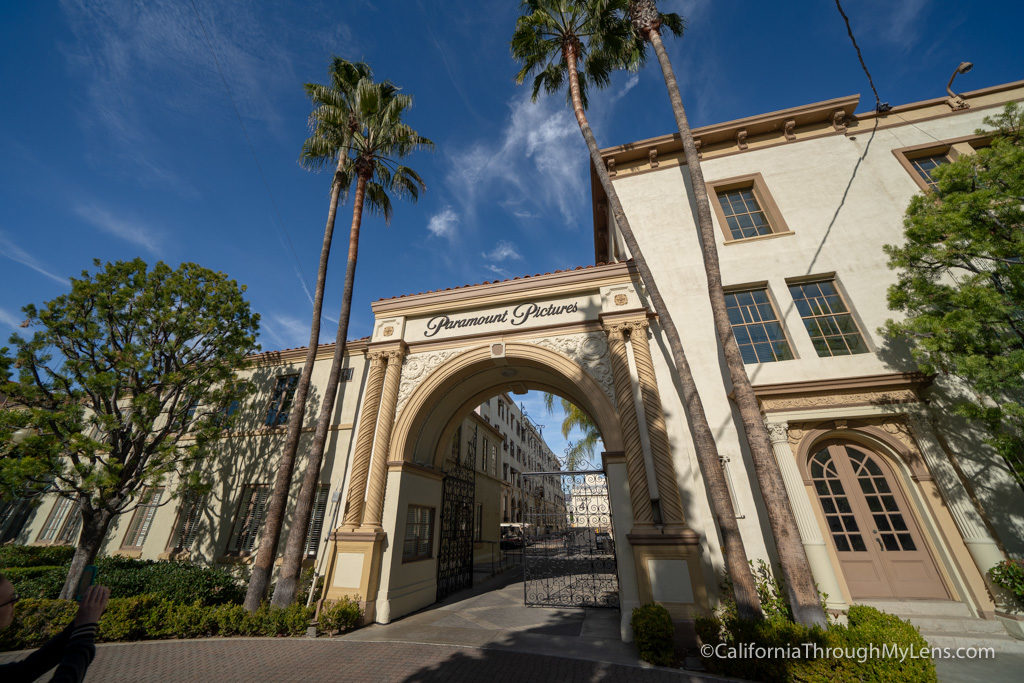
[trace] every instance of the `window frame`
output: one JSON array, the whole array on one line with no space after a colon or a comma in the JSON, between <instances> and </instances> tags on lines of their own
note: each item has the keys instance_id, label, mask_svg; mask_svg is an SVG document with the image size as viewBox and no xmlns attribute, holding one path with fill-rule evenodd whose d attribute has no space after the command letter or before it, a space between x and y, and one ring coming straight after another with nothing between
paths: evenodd
<instances>
[{"instance_id":1,"label":"window frame","mask_svg":"<svg viewBox=\"0 0 1024 683\"><path fill-rule=\"evenodd\" d=\"M432 559L436 517L436 507L416 504L408 504L406 512L406 521L402 546L402 564ZM418 530L422 523L418 522L410 523L410 518L414 510L427 510L427 538L425 539L418 535L410 536L412 530ZM422 545L423 540L427 541L425 553L419 552L411 554L406 554L406 545L411 538L415 538L417 549Z\"/></svg>"},{"instance_id":2,"label":"window frame","mask_svg":"<svg viewBox=\"0 0 1024 683\"><path fill-rule=\"evenodd\" d=\"M166 552L173 553L190 553L196 540L197 530L201 520L202 506L202 497L193 493L186 493L179 498L181 500L167 545ZM184 541L191 537L188 547L184 545ZM188 524L190 517L193 524Z\"/></svg>"},{"instance_id":3,"label":"window frame","mask_svg":"<svg viewBox=\"0 0 1024 683\"><path fill-rule=\"evenodd\" d=\"M978 149L989 146L993 136L973 134L950 139L893 149L892 153L900 164L919 188L925 192L931 192L932 188L922 177L914 166L913 161L921 158L940 155L945 155L951 164L962 156L975 153Z\"/></svg>"},{"instance_id":4,"label":"window frame","mask_svg":"<svg viewBox=\"0 0 1024 683\"><path fill-rule=\"evenodd\" d=\"M264 426L272 428L286 426L289 417L300 376L300 373L286 373L276 376L274 385L264 418ZM281 397L277 395L278 389L282 386L282 382L295 377L295 385L291 387L290 394L286 386ZM282 406L287 402L287 410L282 411ZM287 401L282 400L287 396ZM283 421L281 418L283 412Z\"/></svg>"},{"instance_id":5,"label":"window frame","mask_svg":"<svg viewBox=\"0 0 1024 683\"><path fill-rule=\"evenodd\" d=\"M303 558L315 558L318 554L320 545L323 538L323 527L326 520L326 514L330 499L330 491L331 485L327 483L319 483L317 487L312 510L307 528L307 536L303 554Z\"/></svg>"},{"instance_id":6,"label":"window frame","mask_svg":"<svg viewBox=\"0 0 1024 683\"><path fill-rule=\"evenodd\" d=\"M227 555L239 557L246 557L252 554L258 547L258 543L261 533L262 525L265 520L266 510L272 488L270 483L250 483L244 485L235 513L230 535L228 539ZM253 505L259 506L258 502L253 504L252 499L245 497L251 492L251 496L259 496L261 491L266 491L266 499L263 504L263 509L259 514L252 537L251 547L247 549L242 547L242 527L248 520L248 510Z\"/></svg>"},{"instance_id":7,"label":"window frame","mask_svg":"<svg viewBox=\"0 0 1024 683\"><path fill-rule=\"evenodd\" d=\"M723 244L727 245L774 238L793 234L773 198L761 173L757 172L706 182L708 198L724 238ZM729 227L727 218L721 206L718 193L743 189L750 189L764 214L772 231L768 234L749 237L734 238Z\"/></svg>"},{"instance_id":8,"label":"window frame","mask_svg":"<svg viewBox=\"0 0 1024 683\"><path fill-rule=\"evenodd\" d=\"M164 494L166 490L166 486L146 486L143 490L123 537L119 549L126 551L141 551L148 537ZM136 541L129 545L129 540ZM135 539L130 538L134 533ZM152 502L155 495L156 502ZM143 516L148 515L148 520Z\"/></svg>"},{"instance_id":9,"label":"window frame","mask_svg":"<svg viewBox=\"0 0 1024 683\"><path fill-rule=\"evenodd\" d=\"M851 304L850 298L839 280L838 275L834 272L824 274L804 276L784 279L795 311L801 322L817 358L833 358L850 357L867 354L872 354L876 351L872 339L866 332L866 327L856 310ZM828 281L832 283L846 310L857 330L865 347L864 352L836 355L831 353L826 356L819 354L814 344L814 339L807 328L806 320L799 310L790 288L795 285L803 285ZM817 318L823 316L813 316Z\"/></svg>"},{"instance_id":10,"label":"window frame","mask_svg":"<svg viewBox=\"0 0 1024 683\"><path fill-rule=\"evenodd\" d=\"M780 308L767 281L733 285L723 288L723 295L736 294L754 291L764 291L775 316L775 321L781 328L784 340L788 346L791 358L787 359L779 359L768 361L757 361L750 363L744 363L744 365L754 365L771 362L784 362L788 360L798 360L799 356L794 342L783 317L780 312ZM732 330L735 338L735 329ZM731 321L729 326L733 328ZM739 339L736 343L739 347Z\"/></svg>"},{"instance_id":11,"label":"window frame","mask_svg":"<svg viewBox=\"0 0 1024 683\"><path fill-rule=\"evenodd\" d=\"M64 496L57 496L44 523L36 537L36 544L45 545L54 545L61 536L68 522L70 512L74 510L76 501ZM44 535L49 535L45 539Z\"/></svg>"}]
</instances>

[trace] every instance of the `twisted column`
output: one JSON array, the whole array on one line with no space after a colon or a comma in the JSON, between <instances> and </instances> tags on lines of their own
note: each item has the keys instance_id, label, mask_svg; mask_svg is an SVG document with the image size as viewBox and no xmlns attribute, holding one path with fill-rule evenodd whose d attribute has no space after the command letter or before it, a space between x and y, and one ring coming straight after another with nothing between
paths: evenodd
<instances>
[{"instance_id":1,"label":"twisted column","mask_svg":"<svg viewBox=\"0 0 1024 683\"><path fill-rule=\"evenodd\" d=\"M613 325L606 328L616 397L617 408L622 429L628 482L632 509L635 524L653 524L653 518L645 465L633 395L625 338L626 325Z\"/></svg>"},{"instance_id":2,"label":"twisted column","mask_svg":"<svg viewBox=\"0 0 1024 683\"><path fill-rule=\"evenodd\" d=\"M373 352L368 354L371 365L359 425L359 431L353 458L351 477L347 498L347 508L343 520L342 529L351 531L358 527L362 519L367 478L378 414L384 369L382 353Z\"/></svg>"},{"instance_id":3,"label":"twisted column","mask_svg":"<svg viewBox=\"0 0 1024 683\"><path fill-rule=\"evenodd\" d=\"M650 347L647 337L648 322L644 320L629 323L631 344L636 364L643 408L648 431L662 517L664 523L684 523L683 509L671 456L663 408L658 390Z\"/></svg>"},{"instance_id":4,"label":"twisted column","mask_svg":"<svg viewBox=\"0 0 1024 683\"><path fill-rule=\"evenodd\" d=\"M374 454L366 504L366 517L363 521L363 527L371 527L376 530L381 528L384 498L387 476L387 464L390 452L390 442L396 409L398 392L402 366L402 351L386 351L387 363L380 404L380 409L374 449Z\"/></svg>"},{"instance_id":5,"label":"twisted column","mask_svg":"<svg viewBox=\"0 0 1024 683\"><path fill-rule=\"evenodd\" d=\"M829 558L826 544L814 515L813 508L791 448L789 443L787 422L772 422L766 424L775 458L779 466L788 498L796 521L799 535L807 557L812 576L820 591L828 594L828 607L832 609L842 609L846 607L833 564Z\"/></svg>"}]
</instances>

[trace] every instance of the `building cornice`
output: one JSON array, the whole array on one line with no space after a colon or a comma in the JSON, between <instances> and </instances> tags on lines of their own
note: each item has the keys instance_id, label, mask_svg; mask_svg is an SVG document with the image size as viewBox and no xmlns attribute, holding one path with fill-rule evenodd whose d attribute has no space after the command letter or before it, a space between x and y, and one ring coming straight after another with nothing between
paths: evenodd
<instances>
[{"instance_id":1,"label":"building cornice","mask_svg":"<svg viewBox=\"0 0 1024 683\"><path fill-rule=\"evenodd\" d=\"M287 349L268 351L248 356L245 361L248 366L278 365L304 361L308 347L296 347ZM369 337L356 340L350 340L346 343L345 356L365 355L369 341ZM319 345L314 360L319 361L333 358L335 343Z\"/></svg>"}]
</instances>

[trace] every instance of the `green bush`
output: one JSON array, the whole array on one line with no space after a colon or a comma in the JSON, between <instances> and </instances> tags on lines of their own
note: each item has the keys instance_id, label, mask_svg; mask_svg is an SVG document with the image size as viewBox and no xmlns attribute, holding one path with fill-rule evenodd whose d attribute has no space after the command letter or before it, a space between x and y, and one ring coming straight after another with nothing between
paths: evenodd
<instances>
[{"instance_id":1,"label":"green bush","mask_svg":"<svg viewBox=\"0 0 1024 683\"><path fill-rule=\"evenodd\" d=\"M17 567L50 566L69 565L75 550L74 546L32 546L12 544L0 545L0 569L6 573L10 568Z\"/></svg>"},{"instance_id":2,"label":"green bush","mask_svg":"<svg viewBox=\"0 0 1024 683\"><path fill-rule=\"evenodd\" d=\"M665 607L657 604L648 604L634 609L631 616L631 624L635 642L639 650L641 659L656 665L665 666L671 666L675 663L674 636L674 626L669 613Z\"/></svg>"},{"instance_id":3,"label":"green bush","mask_svg":"<svg viewBox=\"0 0 1024 683\"><path fill-rule=\"evenodd\" d=\"M112 598L127 598L142 595L157 594L175 603L190 604L198 600L205 605L212 605L243 602L246 587L230 573L222 569L205 567L181 561L162 561L140 560L114 556L101 558L96 561L98 572L97 581L111 589ZM66 553L39 554L17 550L9 554L18 561L31 563L4 570L20 596L28 598L57 599L64 584L71 557ZM67 554L67 561L60 566L44 566L36 564L41 558L59 559ZM27 546L2 546L0 552L10 549L25 549ZM53 547L29 548L29 550L65 550Z\"/></svg>"},{"instance_id":4,"label":"green bush","mask_svg":"<svg viewBox=\"0 0 1024 683\"><path fill-rule=\"evenodd\" d=\"M265 605L250 615L241 605L224 605L206 606L198 603L188 604L176 603L156 595L141 595L128 598L112 598L100 620L98 641L104 642L218 636L293 636L304 635L313 610L297 603L283 609ZM0 650L14 650L38 647L66 627L77 611L77 604L72 601L27 599L17 603L13 622L9 628L0 632Z\"/></svg>"},{"instance_id":5,"label":"green bush","mask_svg":"<svg viewBox=\"0 0 1024 683\"><path fill-rule=\"evenodd\" d=\"M325 603L322 608L318 617L318 631L325 634L342 633L352 630L358 626L362 615L357 599L345 596L338 600Z\"/></svg>"},{"instance_id":6,"label":"green bush","mask_svg":"<svg viewBox=\"0 0 1024 683\"><path fill-rule=\"evenodd\" d=\"M702 617L696 621L697 634L703 644L740 650L741 646L777 648L798 656L761 656L749 652L747 657L708 656L702 650L702 659L706 668L714 673L752 680L793 681L823 683L834 681L936 681L935 667L930 658L919 658L921 651L929 646L912 624L868 606L856 605L849 608L848 626L833 624L826 628L808 627L781 619L750 621L736 618ZM826 648L831 649L830 656L815 657L815 645L823 655ZM885 652L883 646L901 650ZM901 657L904 652L912 652L915 656Z\"/></svg>"},{"instance_id":7,"label":"green bush","mask_svg":"<svg viewBox=\"0 0 1024 683\"><path fill-rule=\"evenodd\" d=\"M988 574L994 583L1008 591L1015 599L1020 607L1024 607L1024 561L1017 559L1006 559L988 570Z\"/></svg>"}]
</instances>

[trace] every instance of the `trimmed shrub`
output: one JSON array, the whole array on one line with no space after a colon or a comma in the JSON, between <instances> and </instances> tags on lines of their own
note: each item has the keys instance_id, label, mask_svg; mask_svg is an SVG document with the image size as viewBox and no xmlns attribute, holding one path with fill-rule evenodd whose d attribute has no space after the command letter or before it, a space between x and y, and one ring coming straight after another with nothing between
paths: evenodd
<instances>
[{"instance_id":1,"label":"trimmed shrub","mask_svg":"<svg viewBox=\"0 0 1024 683\"><path fill-rule=\"evenodd\" d=\"M362 615L357 599L345 596L339 600L326 602L323 606L318 617L318 631L325 634L344 633L354 629L359 625Z\"/></svg>"},{"instance_id":2,"label":"trimmed shrub","mask_svg":"<svg viewBox=\"0 0 1024 683\"><path fill-rule=\"evenodd\" d=\"M805 626L784 620L747 621L734 618L702 617L695 623L701 643L715 647L723 645L722 657L701 655L705 666L710 672L752 680L791 681L822 683L834 681L937 681L933 660L919 656L928 644L913 625L897 617L863 605L850 607L847 626L832 624L826 629ZM775 648L797 656L758 656L757 652L742 651L743 647ZM729 648L747 657L726 657ZM815 657L816 652L824 654L826 648L832 650L828 656ZM904 652L915 655L903 658Z\"/></svg>"},{"instance_id":3,"label":"trimmed shrub","mask_svg":"<svg viewBox=\"0 0 1024 683\"><path fill-rule=\"evenodd\" d=\"M656 665L665 666L671 666L675 663L674 638L674 626L669 613L664 606L656 604L648 604L634 609L631 616L631 626L641 659Z\"/></svg>"},{"instance_id":4,"label":"trimmed shrub","mask_svg":"<svg viewBox=\"0 0 1024 683\"><path fill-rule=\"evenodd\" d=\"M4 575L10 580L19 596L23 598L56 598L64 584L68 570L67 566L27 566L25 567L13 567L4 570Z\"/></svg>"},{"instance_id":5,"label":"trimmed shrub","mask_svg":"<svg viewBox=\"0 0 1024 683\"><path fill-rule=\"evenodd\" d=\"M313 610L297 603L283 609L265 605L251 615L239 605L204 606L198 603L190 604L175 603L156 595L142 595L129 598L112 598L105 613L100 619L98 640L102 642L219 636L298 636L304 634L312 616ZM13 622L9 628L0 632L0 650L14 650L38 647L66 627L77 613L77 604L71 601L27 599L17 603Z\"/></svg>"},{"instance_id":6,"label":"trimmed shrub","mask_svg":"<svg viewBox=\"0 0 1024 683\"><path fill-rule=\"evenodd\" d=\"M0 545L0 567L5 574L12 567L55 566L69 565L75 550L74 546L32 546L12 544Z\"/></svg>"}]
</instances>

